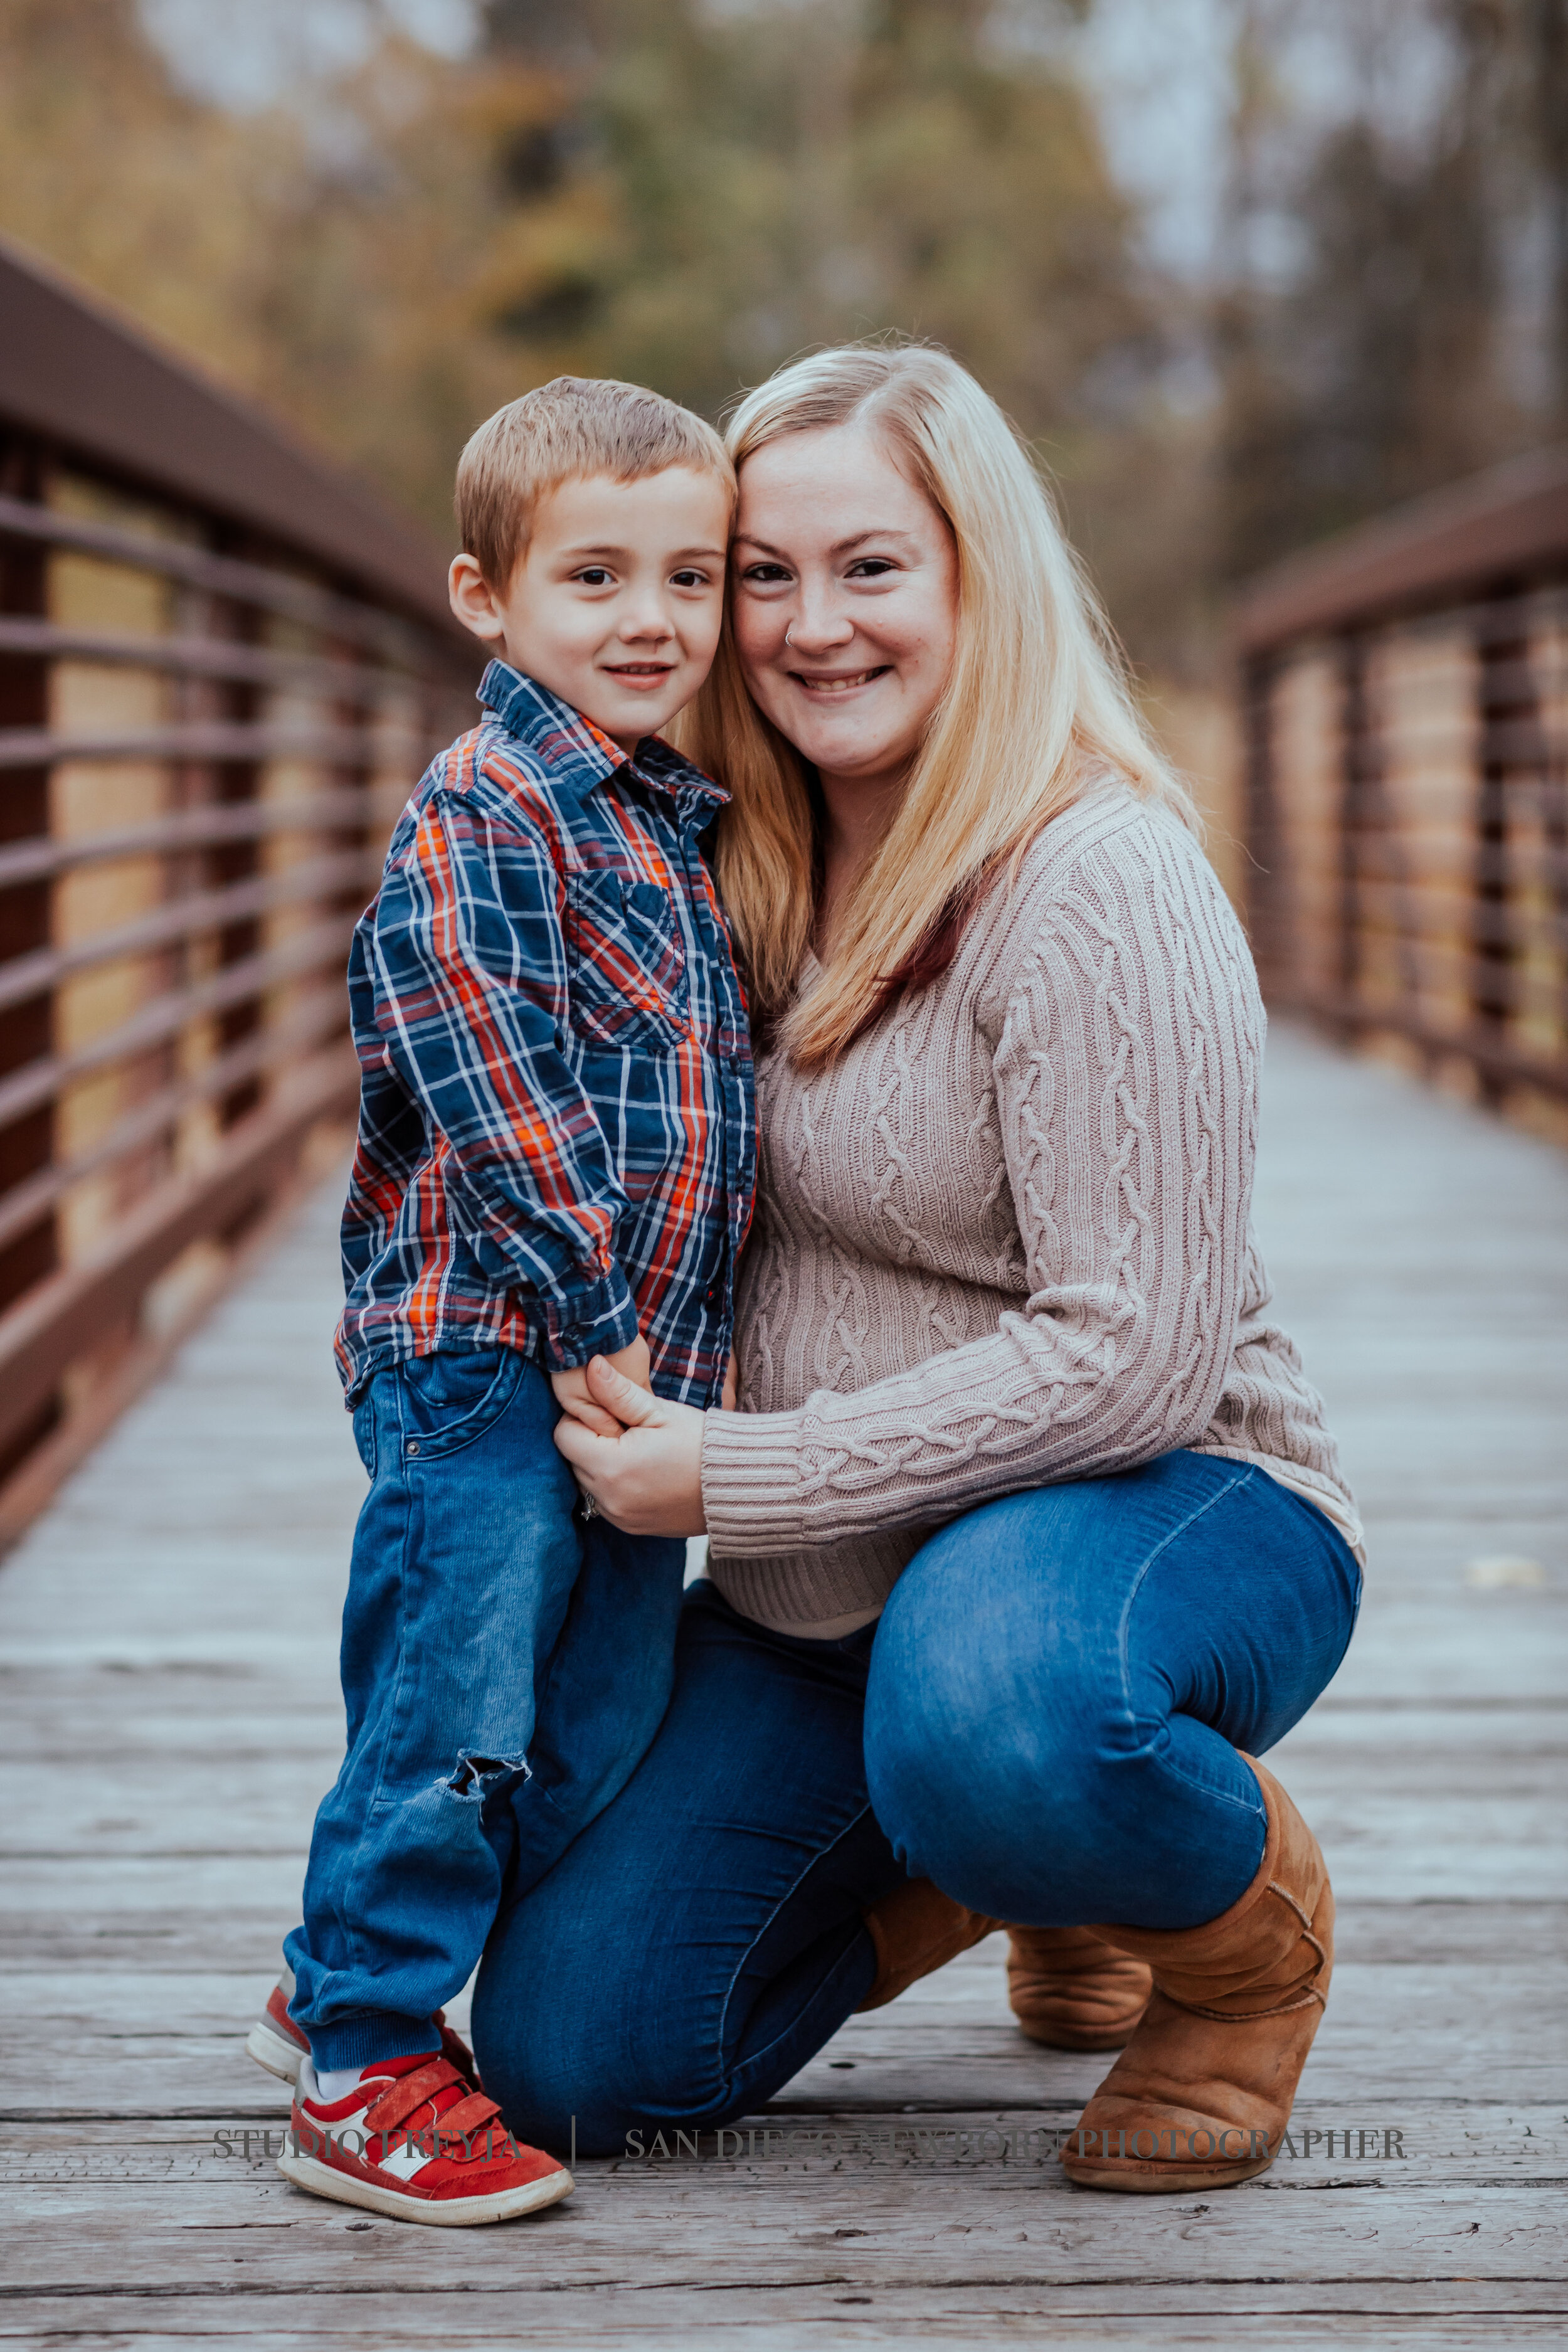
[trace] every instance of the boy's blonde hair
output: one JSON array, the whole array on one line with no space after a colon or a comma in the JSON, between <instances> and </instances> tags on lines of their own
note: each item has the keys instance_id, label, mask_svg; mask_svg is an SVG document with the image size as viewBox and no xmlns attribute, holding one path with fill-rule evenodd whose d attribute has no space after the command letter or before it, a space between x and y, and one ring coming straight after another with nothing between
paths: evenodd
<instances>
[{"instance_id":1,"label":"boy's blonde hair","mask_svg":"<svg viewBox=\"0 0 1568 2352\"><path fill-rule=\"evenodd\" d=\"M748 970L755 1019L774 1023L797 1066L820 1067L852 1041L900 988L928 982L952 959L964 913L994 875L1005 870L1097 769L1112 769L1139 793L1196 823L1187 793L1151 740L1133 702L1119 651L1056 518L1050 495L1026 448L993 399L949 353L931 345L870 343L828 349L789 364L738 404L725 436L734 465L781 436L815 428L863 425L931 501L951 527L958 558L959 611L953 670L887 834L844 908L826 970L798 1002L794 993L814 932L817 881L816 829L807 765L751 701L728 623L712 673L670 733L733 797L720 824L716 859L722 897Z\"/></svg>"},{"instance_id":2,"label":"boy's blonde hair","mask_svg":"<svg viewBox=\"0 0 1568 2352\"><path fill-rule=\"evenodd\" d=\"M455 505L462 548L476 560L489 585L503 593L527 545L539 500L564 482L601 474L626 483L682 466L715 476L734 491L734 467L718 434L703 419L655 392L619 381L560 376L502 407L475 431L462 452L457 473Z\"/></svg>"}]
</instances>

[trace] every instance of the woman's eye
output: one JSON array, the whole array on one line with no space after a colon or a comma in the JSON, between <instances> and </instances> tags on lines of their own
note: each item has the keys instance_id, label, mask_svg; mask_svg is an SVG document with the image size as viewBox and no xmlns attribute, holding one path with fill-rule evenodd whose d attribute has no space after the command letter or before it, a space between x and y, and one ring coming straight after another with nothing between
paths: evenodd
<instances>
[{"instance_id":1,"label":"woman's eye","mask_svg":"<svg viewBox=\"0 0 1568 2352\"><path fill-rule=\"evenodd\" d=\"M749 583L759 585L776 584L791 578L786 567L776 563L760 563L746 567L741 576Z\"/></svg>"},{"instance_id":2,"label":"woman's eye","mask_svg":"<svg viewBox=\"0 0 1568 2352\"><path fill-rule=\"evenodd\" d=\"M897 568L891 560L881 558L862 558L849 567L847 577L873 578L879 577L893 571Z\"/></svg>"}]
</instances>

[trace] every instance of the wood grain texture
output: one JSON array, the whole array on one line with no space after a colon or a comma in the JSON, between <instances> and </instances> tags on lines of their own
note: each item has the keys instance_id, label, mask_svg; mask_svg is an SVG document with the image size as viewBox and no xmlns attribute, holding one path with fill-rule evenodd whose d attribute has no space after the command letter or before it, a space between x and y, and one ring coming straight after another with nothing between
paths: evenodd
<instances>
[{"instance_id":1,"label":"wood grain texture","mask_svg":"<svg viewBox=\"0 0 1568 2352\"><path fill-rule=\"evenodd\" d=\"M1287 1322L1324 1393L1368 1518L1372 1563L1361 1628L1334 1685L1272 1759L1321 1833L1341 1901L1340 1969L1296 2113L1301 2129L1404 2131L1404 2160L1330 2161L1319 2147L1230 2193L1164 2200L1076 2191L1048 2153L961 2156L957 2135L1070 2126L1104 2062L1034 2048L1009 2021L998 1937L842 2032L750 2128L795 2135L732 2162L583 2164L577 2196L525 2228L457 2233L410 2231L300 2196L261 2154L220 2156L216 2133L278 2128L288 2102L241 2047L294 1907L311 1815L342 1740L333 1653L349 1536L363 1485L326 1350L334 1310L333 1187L75 1478L0 1577L0 2340L148 2347L214 2336L261 2349L331 2343L740 2347L1200 2344L1310 2329L1338 2345L1557 2345L1568 2332L1563 2216L1568 2172L1568 1828L1560 1797L1568 1720L1568 1171L1552 1151L1382 1070L1284 1034L1272 1045L1258 1220ZM1539 1561L1542 1586L1476 1589L1467 1564L1497 1554Z\"/></svg>"}]
</instances>

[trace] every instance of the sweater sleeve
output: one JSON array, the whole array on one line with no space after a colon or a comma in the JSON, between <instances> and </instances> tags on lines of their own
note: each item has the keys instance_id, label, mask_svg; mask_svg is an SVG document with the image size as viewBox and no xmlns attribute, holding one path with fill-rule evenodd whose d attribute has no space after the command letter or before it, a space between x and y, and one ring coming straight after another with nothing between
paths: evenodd
<instances>
[{"instance_id":1,"label":"sweater sleeve","mask_svg":"<svg viewBox=\"0 0 1568 2352\"><path fill-rule=\"evenodd\" d=\"M991 1013L976 1012L993 1041L994 1098L1030 1294L1021 1309L1002 1314L995 1332L847 1395L817 1391L792 1413L710 1415L702 1449L704 1504L716 1553L756 1558L900 1527L933 1525L1012 1490L1122 1470L1201 1439L1217 1405L1229 1369L1247 1245L1263 1018L1245 944L1207 866L1190 843L1144 832L1142 849L1104 841L1013 913L1004 981Z\"/></svg>"}]
</instances>

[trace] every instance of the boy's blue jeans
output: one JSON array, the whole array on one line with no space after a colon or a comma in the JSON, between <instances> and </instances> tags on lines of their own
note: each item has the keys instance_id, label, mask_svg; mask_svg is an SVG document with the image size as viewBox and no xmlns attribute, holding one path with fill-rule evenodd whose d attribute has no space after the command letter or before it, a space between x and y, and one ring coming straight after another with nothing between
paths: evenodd
<instances>
[{"instance_id":1,"label":"boy's blue jeans","mask_svg":"<svg viewBox=\"0 0 1568 2352\"><path fill-rule=\"evenodd\" d=\"M625 1536L601 1520L581 1521L575 1483L551 1439L559 1414L544 1371L513 1349L495 1348L421 1357L375 1375L354 1414L354 1435L372 1483L356 1527L341 1645L348 1752L316 1820L303 1896L304 1920L284 1945L298 1986L290 2007L320 2065L340 2069L438 2045L432 2015L467 1982L503 1899L531 1885L623 1785L656 1733L668 1700L686 1555L681 1541Z\"/></svg>"}]
</instances>

